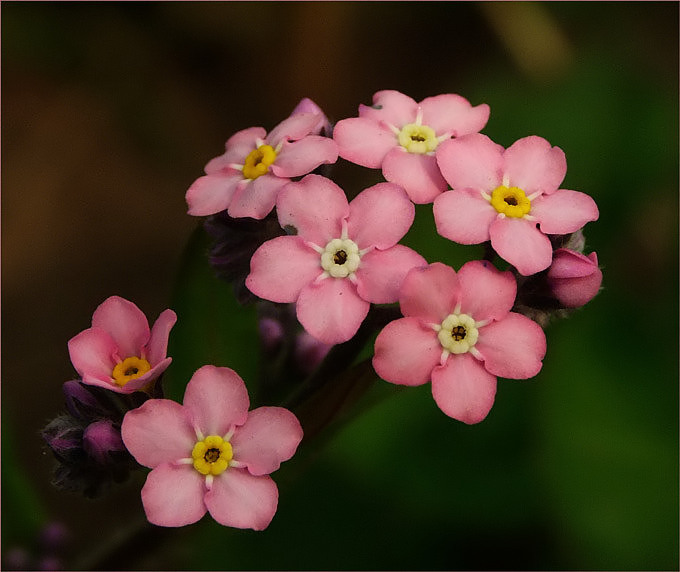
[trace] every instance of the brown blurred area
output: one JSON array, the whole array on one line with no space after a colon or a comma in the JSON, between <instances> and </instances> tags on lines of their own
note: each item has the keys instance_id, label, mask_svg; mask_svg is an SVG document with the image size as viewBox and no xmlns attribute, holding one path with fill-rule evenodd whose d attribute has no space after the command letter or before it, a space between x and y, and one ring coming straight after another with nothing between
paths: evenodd
<instances>
[{"instance_id":1,"label":"brown blurred area","mask_svg":"<svg viewBox=\"0 0 680 572\"><path fill-rule=\"evenodd\" d=\"M570 65L571 44L596 29L596 22L558 26L547 5L528 3L447 3L279 2L40 3L2 2L2 412L19 443L18 460L53 516L68 515L83 541L110 532L105 514L114 509L122 514L139 515L138 487L122 488L98 504L80 503L48 486L51 464L44 456L39 430L62 406L61 383L74 377L66 345L70 338L88 326L95 307L113 293L134 301L152 321L169 305L183 246L200 221L187 215L183 194L210 158L222 153L224 142L234 131L260 124L268 130L285 117L302 97L312 97L333 120L351 116L379 89L397 89L417 99L450 91L466 95L465 86L487 71L486 64L512 66L538 84L548 83ZM624 27L644 41L650 19L655 30L678 26L658 11L639 21L646 8L628 10ZM645 62L671 74L663 58L648 52ZM678 49L659 41L661 55ZM522 28L533 33L512 34Z\"/></svg>"}]
</instances>

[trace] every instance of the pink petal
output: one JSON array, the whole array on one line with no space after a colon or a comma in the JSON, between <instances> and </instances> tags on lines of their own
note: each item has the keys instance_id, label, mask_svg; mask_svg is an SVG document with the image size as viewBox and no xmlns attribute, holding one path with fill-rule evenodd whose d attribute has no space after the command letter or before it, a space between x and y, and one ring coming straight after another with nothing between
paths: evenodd
<instances>
[{"instance_id":1,"label":"pink petal","mask_svg":"<svg viewBox=\"0 0 680 572\"><path fill-rule=\"evenodd\" d=\"M502 183L503 158L503 147L495 143L485 135L479 134L470 134L459 138L445 141L438 146L435 153L438 165L444 178L454 190L469 188L490 193Z\"/></svg>"},{"instance_id":2,"label":"pink petal","mask_svg":"<svg viewBox=\"0 0 680 572\"><path fill-rule=\"evenodd\" d=\"M195 216L205 216L217 213L227 209L239 184L244 180L243 175L241 171L233 171L226 173L220 173L199 177L190 187L186 192L185 199L188 205L188 214Z\"/></svg>"},{"instance_id":3,"label":"pink petal","mask_svg":"<svg viewBox=\"0 0 680 572\"><path fill-rule=\"evenodd\" d=\"M126 413L121 426L121 434L126 447L136 460L143 466L153 468L163 463L171 463L183 458L189 458L197 439L189 418L183 406L173 401L166 399L149 399L142 406Z\"/></svg>"},{"instance_id":4,"label":"pink petal","mask_svg":"<svg viewBox=\"0 0 680 572\"><path fill-rule=\"evenodd\" d=\"M368 312L370 304L358 295L355 287L348 278L328 278L309 285L302 289L297 302L297 315L298 319L308 333L319 340L327 344L336 344L349 340L356 333Z\"/></svg>"},{"instance_id":5,"label":"pink petal","mask_svg":"<svg viewBox=\"0 0 680 572\"><path fill-rule=\"evenodd\" d=\"M497 381L495 376L490 373L469 353L450 356L445 366L435 368L432 374L432 391L435 401L441 410L448 416L468 424L480 423L488 414L495 400Z\"/></svg>"},{"instance_id":6,"label":"pink petal","mask_svg":"<svg viewBox=\"0 0 680 572\"><path fill-rule=\"evenodd\" d=\"M489 105L483 104L472 107L468 100L456 94L444 94L439 96L429 97L420 102L423 113L422 123L432 128L438 136L448 132L454 137L478 132L486 125L490 112Z\"/></svg>"},{"instance_id":7,"label":"pink petal","mask_svg":"<svg viewBox=\"0 0 680 572\"><path fill-rule=\"evenodd\" d=\"M386 154L382 166L383 173L386 179L403 187L412 201L417 204L427 204L432 202L436 196L447 190L448 186L441 174L434 156L410 153L401 147L396 147Z\"/></svg>"},{"instance_id":8,"label":"pink petal","mask_svg":"<svg viewBox=\"0 0 680 572\"><path fill-rule=\"evenodd\" d=\"M373 366L377 374L383 379L392 383L413 386L421 385L430 381L433 368L439 364L442 352L442 347L434 330L417 318L408 317L392 321L376 337L373 361Z\"/></svg>"},{"instance_id":9,"label":"pink petal","mask_svg":"<svg viewBox=\"0 0 680 572\"><path fill-rule=\"evenodd\" d=\"M259 220L263 219L271 212L275 205L277 196L279 192L289 181L288 179L279 178L269 173L258 177L248 183L242 191L235 193L229 206L228 211L229 215L234 218L239 218L248 217Z\"/></svg>"},{"instance_id":10,"label":"pink petal","mask_svg":"<svg viewBox=\"0 0 680 572\"><path fill-rule=\"evenodd\" d=\"M146 347L146 358L153 367L166 357L168 341L170 331L177 321L177 316L174 311L167 309L161 313L153 325L149 341Z\"/></svg>"},{"instance_id":11,"label":"pink petal","mask_svg":"<svg viewBox=\"0 0 680 572\"><path fill-rule=\"evenodd\" d=\"M388 248L396 244L409 230L415 217L415 208L402 188L392 183L379 183L364 190L355 197L349 205L348 232L349 237L358 245L359 249L364 249L372 246L382 249Z\"/></svg>"},{"instance_id":12,"label":"pink petal","mask_svg":"<svg viewBox=\"0 0 680 572\"><path fill-rule=\"evenodd\" d=\"M524 219L508 217L498 217L491 225L489 229L492 247L505 260L516 267L519 273L526 276L536 273L550 266L552 259L552 246L548 237L536 228L536 223Z\"/></svg>"},{"instance_id":13,"label":"pink petal","mask_svg":"<svg viewBox=\"0 0 680 572\"><path fill-rule=\"evenodd\" d=\"M108 332L118 348L118 354L121 359L133 356L139 357L143 346L148 342L150 335L148 320L142 311L133 303L118 296L111 296L97 307L93 315L92 322L93 328L98 328Z\"/></svg>"},{"instance_id":14,"label":"pink petal","mask_svg":"<svg viewBox=\"0 0 680 572\"><path fill-rule=\"evenodd\" d=\"M510 185L521 188L528 195L538 192L551 193L557 189L563 180L566 173L566 158L563 151L558 147L551 147L549 142L539 136L529 136L516 141L505 151L504 156L505 165L504 172L509 178Z\"/></svg>"},{"instance_id":15,"label":"pink petal","mask_svg":"<svg viewBox=\"0 0 680 572\"><path fill-rule=\"evenodd\" d=\"M496 218L498 213L487 200L482 197L479 191L468 189L447 191L435 198L433 209L434 216L437 232L442 236L460 244L478 244L489 240L489 227Z\"/></svg>"},{"instance_id":16,"label":"pink petal","mask_svg":"<svg viewBox=\"0 0 680 572\"><path fill-rule=\"evenodd\" d=\"M587 276L593 273L598 266L597 254L594 251L587 256L581 253L564 248L561 248L554 251L552 264L547 275L548 279L568 279Z\"/></svg>"},{"instance_id":17,"label":"pink petal","mask_svg":"<svg viewBox=\"0 0 680 572\"><path fill-rule=\"evenodd\" d=\"M475 347L482 355L485 368L492 374L506 378L517 379L525 379L535 376L540 370L542 366L542 360L546 352L546 338L544 332L537 323L525 316L511 311L506 317L499 321L490 324L479 329L479 337Z\"/></svg>"},{"instance_id":18,"label":"pink petal","mask_svg":"<svg viewBox=\"0 0 680 572\"><path fill-rule=\"evenodd\" d=\"M322 125L324 119L322 115L306 112L308 113L297 113L290 116L277 125L268 135L265 142L275 148L281 141L297 141L314 132Z\"/></svg>"},{"instance_id":19,"label":"pink petal","mask_svg":"<svg viewBox=\"0 0 680 572\"><path fill-rule=\"evenodd\" d=\"M115 387L108 387L119 393L128 394L144 389L148 385L159 377L168 367L172 363L172 358L167 358L160 361L142 376L132 379L123 386L119 386L112 380L108 382L113 383Z\"/></svg>"},{"instance_id":20,"label":"pink petal","mask_svg":"<svg viewBox=\"0 0 680 572\"><path fill-rule=\"evenodd\" d=\"M401 129L404 125L415 122L419 105L410 97L404 94L394 90L383 90L375 93L372 99L373 103L372 107L361 105L359 113L361 118L365 117L378 121L383 121Z\"/></svg>"},{"instance_id":21,"label":"pink petal","mask_svg":"<svg viewBox=\"0 0 680 572\"><path fill-rule=\"evenodd\" d=\"M440 324L455 308L461 293L458 277L454 269L439 262L435 262L424 268L415 268L408 273L402 285L400 299L400 306L403 316L409 316L418 317L429 323Z\"/></svg>"},{"instance_id":22,"label":"pink petal","mask_svg":"<svg viewBox=\"0 0 680 572\"><path fill-rule=\"evenodd\" d=\"M282 227L293 227L297 232L298 236L319 246L324 247L331 239L340 237L342 228L342 220L349 215L349 207L344 191L332 181L322 176L310 174L298 182L288 184L279 194L277 202L277 213L279 221Z\"/></svg>"},{"instance_id":23,"label":"pink petal","mask_svg":"<svg viewBox=\"0 0 680 572\"><path fill-rule=\"evenodd\" d=\"M211 489L204 496L205 505L213 518L222 525L244 529L264 530L272 520L278 506L278 490L273 480L268 476L253 476L243 469L230 468L214 478Z\"/></svg>"},{"instance_id":24,"label":"pink petal","mask_svg":"<svg viewBox=\"0 0 680 572\"><path fill-rule=\"evenodd\" d=\"M392 303L398 301L401 287L406 275L412 268L427 266L427 261L415 251L405 246L398 244L384 251L374 250L367 253L361 258L360 266L356 272L357 284L357 291L360 297L369 302L377 304Z\"/></svg>"},{"instance_id":25,"label":"pink petal","mask_svg":"<svg viewBox=\"0 0 680 572\"><path fill-rule=\"evenodd\" d=\"M396 135L388 128L371 119L359 117L341 120L335 126L333 132L333 139L337 142L339 156L348 161L369 168L380 168L386 154L398 145Z\"/></svg>"},{"instance_id":26,"label":"pink petal","mask_svg":"<svg viewBox=\"0 0 680 572\"><path fill-rule=\"evenodd\" d=\"M243 164L247 155L257 147L257 139L264 140L266 136L266 131L261 127L252 127L238 132L231 136L227 141L225 146L226 152L220 156L216 157L208 162L204 169L206 174L210 175L226 169L232 169L231 164Z\"/></svg>"},{"instance_id":27,"label":"pink petal","mask_svg":"<svg viewBox=\"0 0 680 572\"><path fill-rule=\"evenodd\" d=\"M246 285L255 295L274 302L285 303L295 302L300 294L301 289L319 276L323 271L320 262L320 255L312 249L300 238L296 236L281 236L266 242L257 249L251 259L250 266L251 270L246 279Z\"/></svg>"},{"instance_id":28,"label":"pink petal","mask_svg":"<svg viewBox=\"0 0 680 572\"><path fill-rule=\"evenodd\" d=\"M477 260L465 263L457 273L462 293L461 298L461 312L470 315L477 321L489 319L499 320L509 312L514 304L517 290L517 283L511 272L507 271L502 272L496 269L490 262Z\"/></svg>"},{"instance_id":29,"label":"pink petal","mask_svg":"<svg viewBox=\"0 0 680 572\"><path fill-rule=\"evenodd\" d=\"M146 516L149 522L158 526L175 527L183 526L197 522L202 518L206 511L206 507L203 500L205 489L205 477L198 472L190 465L179 465L161 464L150 472L142 489L141 496Z\"/></svg>"},{"instance_id":30,"label":"pink petal","mask_svg":"<svg viewBox=\"0 0 680 572\"><path fill-rule=\"evenodd\" d=\"M594 200L587 194L576 191L560 189L549 195L543 195L532 201L530 214L538 220L542 232L549 234L567 234L580 229L588 222L597 220L599 216L598 208Z\"/></svg>"},{"instance_id":31,"label":"pink petal","mask_svg":"<svg viewBox=\"0 0 680 572\"><path fill-rule=\"evenodd\" d=\"M240 425L245 422L250 402L245 384L238 374L229 368L207 365L198 369L193 375L187 386L184 397L184 406L187 410L195 427L201 431L204 436L214 435L223 436L235 425Z\"/></svg>"},{"instance_id":32,"label":"pink petal","mask_svg":"<svg viewBox=\"0 0 680 572\"><path fill-rule=\"evenodd\" d=\"M237 429L231 440L234 454L234 460L246 464L249 472L254 475L262 475L271 473L277 470L282 462L292 458L303 436L303 430L296 416L288 410L280 407L261 407L249 412L247 422Z\"/></svg>"},{"instance_id":33,"label":"pink petal","mask_svg":"<svg viewBox=\"0 0 680 572\"><path fill-rule=\"evenodd\" d=\"M91 383L84 378L93 377L106 382L106 387L111 381L111 375L116 362L113 356L117 351L117 346L107 332L97 328L89 328L74 336L68 343L68 347L71 361L77 372L82 376L85 383Z\"/></svg>"},{"instance_id":34,"label":"pink petal","mask_svg":"<svg viewBox=\"0 0 680 572\"><path fill-rule=\"evenodd\" d=\"M311 135L298 141L285 144L271 166L271 170L274 175L287 178L296 177L309 173L322 164L327 164L336 162L338 155L337 145L331 138Z\"/></svg>"}]
</instances>

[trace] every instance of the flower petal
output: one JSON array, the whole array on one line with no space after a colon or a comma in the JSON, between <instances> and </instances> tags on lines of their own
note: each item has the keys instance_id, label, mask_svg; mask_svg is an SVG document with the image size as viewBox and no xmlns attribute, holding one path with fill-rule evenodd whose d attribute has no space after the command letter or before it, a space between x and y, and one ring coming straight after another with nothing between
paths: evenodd
<instances>
[{"instance_id":1,"label":"flower petal","mask_svg":"<svg viewBox=\"0 0 680 572\"><path fill-rule=\"evenodd\" d=\"M401 129L404 125L415 122L419 105L410 97L402 93L395 90L383 90L375 93L372 98L373 104L372 106L361 105L359 111L360 117L370 118L376 121L383 121Z\"/></svg>"},{"instance_id":2,"label":"flower petal","mask_svg":"<svg viewBox=\"0 0 680 572\"><path fill-rule=\"evenodd\" d=\"M187 412L183 406L171 400L165 399L149 399L141 406L126 413L122 423L121 430L123 441L127 449L140 464L149 468L153 468L163 463L171 463L183 458L191 457L191 453L196 440L196 435Z\"/></svg>"},{"instance_id":3,"label":"flower petal","mask_svg":"<svg viewBox=\"0 0 680 572\"><path fill-rule=\"evenodd\" d=\"M485 135L479 134L471 134L454 139L444 141L437 147L435 154L439 167L444 178L454 190L469 188L490 193L502 182L503 158L503 147L495 143Z\"/></svg>"},{"instance_id":4,"label":"flower petal","mask_svg":"<svg viewBox=\"0 0 680 572\"><path fill-rule=\"evenodd\" d=\"M301 290L297 303L297 315L298 319L308 333L319 340L327 344L335 344L347 341L354 336L367 314L370 306L369 302L362 299L356 292L356 288L349 279L330 277L308 285Z\"/></svg>"},{"instance_id":5,"label":"flower petal","mask_svg":"<svg viewBox=\"0 0 680 572\"><path fill-rule=\"evenodd\" d=\"M427 98L419 102L423 113L422 124L430 126L438 135L449 133L454 137L459 137L464 135L478 132L486 125L491 110L487 104L482 104L472 107L468 100L457 94L444 94Z\"/></svg>"},{"instance_id":6,"label":"flower petal","mask_svg":"<svg viewBox=\"0 0 680 572\"><path fill-rule=\"evenodd\" d=\"M298 182L288 184L279 194L277 202L277 213L279 221L282 227L292 227L297 230L297 235L307 241L310 241L324 248L331 239L340 237L342 226L342 220L349 215L349 208L346 196L343 190L331 180L318 175L311 174L306 176Z\"/></svg>"},{"instance_id":7,"label":"flower petal","mask_svg":"<svg viewBox=\"0 0 680 572\"><path fill-rule=\"evenodd\" d=\"M200 177L193 183L187 191L185 197L188 207L188 214L194 216L205 216L217 213L227 209L231 202L238 186L244 179L241 171L231 171L224 173L217 173Z\"/></svg>"},{"instance_id":8,"label":"flower petal","mask_svg":"<svg viewBox=\"0 0 680 572\"><path fill-rule=\"evenodd\" d=\"M435 401L441 410L448 416L468 424L480 423L488 414L495 400L497 381L496 377L487 371L482 364L469 353L450 356L445 366L435 368L432 374L432 391Z\"/></svg>"},{"instance_id":9,"label":"flower petal","mask_svg":"<svg viewBox=\"0 0 680 572\"><path fill-rule=\"evenodd\" d=\"M190 465L179 465L161 464L150 472L142 489L141 496L146 516L149 522L158 526L179 527L194 523L200 520L206 512L206 507L203 500L205 489L205 478Z\"/></svg>"},{"instance_id":10,"label":"flower petal","mask_svg":"<svg viewBox=\"0 0 680 572\"><path fill-rule=\"evenodd\" d=\"M261 127L253 127L239 131L230 137L225 144L226 152L220 156L211 159L206 165L204 169L206 174L210 175L226 169L232 169L231 164L243 164L247 155L257 147L257 139L264 140L266 133L265 129Z\"/></svg>"},{"instance_id":11,"label":"flower petal","mask_svg":"<svg viewBox=\"0 0 680 572\"><path fill-rule=\"evenodd\" d=\"M479 337L475 347L482 355L486 369L495 375L513 379L525 379L535 376L540 370L542 366L542 360L546 352L546 338L544 332L537 323L525 316L511 311L506 317L499 321L490 324L479 329Z\"/></svg>"},{"instance_id":12,"label":"flower petal","mask_svg":"<svg viewBox=\"0 0 680 572\"><path fill-rule=\"evenodd\" d=\"M250 265L251 272L246 278L246 285L251 292L260 297L274 302L289 303L296 301L302 288L318 277L323 271L320 262L320 255L309 247L299 236L281 236L268 241L261 245L254 253Z\"/></svg>"},{"instance_id":13,"label":"flower petal","mask_svg":"<svg viewBox=\"0 0 680 572\"><path fill-rule=\"evenodd\" d=\"M448 191L436 197L433 207L434 218L437 232L442 236L460 244L478 244L489 240L489 227L498 214L488 201L482 197L479 191L470 189Z\"/></svg>"},{"instance_id":14,"label":"flower petal","mask_svg":"<svg viewBox=\"0 0 680 572\"><path fill-rule=\"evenodd\" d=\"M98 328L108 332L118 348L118 354L121 359L133 356L139 357L143 346L148 342L150 335L148 320L142 311L133 303L118 296L111 296L97 307L93 315L92 322L93 328Z\"/></svg>"},{"instance_id":15,"label":"flower petal","mask_svg":"<svg viewBox=\"0 0 680 572\"><path fill-rule=\"evenodd\" d=\"M395 320L387 324L376 338L373 365L376 372L382 379L392 383L413 386L421 385L430 381L433 368L439 364L442 352L442 347L434 330L417 318L408 317Z\"/></svg>"},{"instance_id":16,"label":"flower petal","mask_svg":"<svg viewBox=\"0 0 680 572\"><path fill-rule=\"evenodd\" d=\"M271 473L278 469L281 462L288 460L293 456L303 436L303 430L296 416L288 410L280 407L259 407L249 413L245 424L238 428L231 439L234 455L234 460L246 464L249 472L254 475L262 475Z\"/></svg>"},{"instance_id":17,"label":"flower petal","mask_svg":"<svg viewBox=\"0 0 680 572\"><path fill-rule=\"evenodd\" d=\"M242 191L235 193L229 206L228 213L232 218L239 218L248 217L259 220L265 218L273 209L276 203L276 199L279 192L289 181L288 179L280 178L268 173L248 182Z\"/></svg>"},{"instance_id":18,"label":"flower petal","mask_svg":"<svg viewBox=\"0 0 680 572\"><path fill-rule=\"evenodd\" d=\"M270 169L275 176L288 178L297 177L309 173L322 164L335 163L338 157L337 145L331 138L319 136L310 135L298 141L285 144Z\"/></svg>"},{"instance_id":19,"label":"flower petal","mask_svg":"<svg viewBox=\"0 0 680 572\"><path fill-rule=\"evenodd\" d=\"M173 310L167 309L160 314L152 327L149 341L146 347L146 358L153 367L165 358L167 354L167 348L169 335L170 331L177 321L177 315Z\"/></svg>"},{"instance_id":20,"label":"flower petal","mask_svg":"<svg viewBox=\"0 0 680 572\"><path fill-rule=\"evenodd\" d=\"M355 197L349 205L348 234L361 250L373 246L381 249L385 249L395 245L409 230L415 217L415 207L401 187L391 183L379 183L364 190Z\"/></svg>"},{"instance_id":21,"label":"flower petal","mask_svg":"<svg viewBox=\"0 0 680 572\"><path fill-rule=\"evenodd\" d=\"M333 131L333 139L337 142L339 156L348 161L369 168L380 168L386 154L399 144L395 135L390 129L374 120L369 118L358 117L354 118L343 119L336 124Z\"/></svg>"},{"instance_id":22,"label":"flower petal","mask_svg":"<svg viewBox=\"0 0 680 572\"><path fill-rule=\"evenodd\" d=\"M322 115L309 112L295 113L285 119L275 127L268 135L266 139L267 144L275 147L283 141L297 141L314 132L323 124L324 119Z\"/></svg>"},{"instance_id":23,"label":"flower petal","mask_svg":"<svg viewBox=\"0 0 680 572\"><path fill-rule=\"evenodd\" d=\"M420 254L408 247L398 244L393 247L383 251L379 250L374 250L367 253L361 258L360 267L356 272L357 286L357 291L361 298L369 302L377 304L392 303L398 301L401 287L407 273L414 267L427 266L427 262Z\"/></svg>"},{"instance_id":24,"label":"flower petal","mask_svg":"<svg viewBox=\"0 0 680 572\"><path fill-rule=\"evenodd\" d=\"M210 514L219 523L226 526L244 529L264 530L272 520L278 506L278 490L273 480L268 476L253 476L243 469L230 468L214 478L211 489L205 494L204 501Z\"/></svg>"},{"instance_id":25,"label":"flower petal","mask_svg":"<svg viewBox=\"0 0 680 572\"><path fill-rule=\"evenodd\" d=\"M118 386L114 381L108 382L114 384L108 388L120 393L129 394L141 390L162 375L172 362L172 358L168 357L154 365L151 369L141 376L130 380L122 386Z\"/></svg>"},{"instance_id":26,"label":"flower petal","mask_svg":"<svg viewBox=\"0 0 680 572\"><path fill-rule=\"evenodd\" d=\"M458 278L454 269L439 262L435 262L424 268L414 268L407 275L402 285L400 297L400 306L403 316L419 317L429 323L440 324L454 309L460 296L461 291Z\"/></svg>"},{"instance_id":27,"label":"flower petal","mask_svg":"<svg viewBox=\"0 0 680 572\"><path fill-rule=\"evenodd\" d=\"M118 348L109 334L104 330L97 328L89 328L74 336L68 343L68 347L71 361L76 370L83 378L83 383L93 384L85 378L93 377L103 381L106 387L112 382L111 375L116 362L114 358Z\"/></svg>"},{"instance_id":28,"label":"flower petal","mask_svg":"<svg viewBox=\"0 0 680 572\"><path fill-rule=\"evenodd\" d=\"M538 220L541 231L548 234L567 234L580 229L588 222L597 220L599 216L598 208L594 200L587 194L576 191L561 189L549 195L542 195L531 202L531 214Z\"/></svg>"},{"instance_id":29,"label":"flower petal","mask_svg":"<svg viewBox=\"0 0 680 572\"><path fill-rule=\"evenodd\" d=\"M502 258L516 267L519 273L525 276L534 274L550 266L552 259L552 246L548 237L536 228L536 223L523 219L508 217L498 217L491 225L489 229L492 247Z\"/></svg>"},{"instance_id":30,"label":"flower petal","mask_svg":"<svg viewBox=\"0 0 680 572\"><path fill-rule=\"evenodd\" d=\"M233 425L241 425L245 422L250 402L245 384L239 375L230 368L207 365L198 369L193 375L187 386L184 398L184 406L187 410L194 425L198 429L206 436L213 435L223 436L230 430Z\"/></svg>"},{"instance_id":31,"label":"flower petal","mask_svg":"<svg viewBox=\"0 0 680 572\"><path fill-rule=\"evenodd\" d=\"M558 189L566 174L566 158L564 152L558 147L551 147L549 142L539 136L530 136L521 139L512 144L504 153L504 175L508 176L510 185L521 188L528 195L538 192L551 193Z\"/></svg>"},{"instance_id":32,"label":"flower petal","mask_svg":"<svg viewBox=\"0 0 680 572\"><path fill-rule=\"evenodd\" d=\"M386 179L403 187L412 201L417 204L427 204L432 202L436 196L447 190L448 186L441 174L434 155L411 154L402 147L397 147L388 152L384 159L382 166L383 173Z\"/></svg>"},{"instance_id":33,"label":"flower petal","mask_svg":"<svg viewBox=\"0 0 680 572\"><path fill-rule=\"evenodd\" d=\"M465 263L457 273L462 293L461 298L461 312L471 315L477 321L492 319L499 320L509 312L514 304L517 291L517 283L511 272L507 271L502 272L498 270L488 261L475 260Z\"/></svg>"}]
</instances>

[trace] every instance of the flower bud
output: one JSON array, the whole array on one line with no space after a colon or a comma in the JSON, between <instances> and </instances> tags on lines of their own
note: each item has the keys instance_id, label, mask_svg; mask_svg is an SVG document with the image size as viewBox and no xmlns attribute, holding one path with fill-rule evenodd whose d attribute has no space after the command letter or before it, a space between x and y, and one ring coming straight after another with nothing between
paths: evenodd
<instances>
[{"instance_id":1,"label":"flower bud","mask_svg":"<svg viewBox=\"0 0 680 572\"><path fill-rule=\"evenodd\" d=\"M566 308L574 308L582 306L591 300L599 291L602 280L602 273L598 266L597 254L594 252L586 256L568 249L561 248L554 251L552 264L547 273L547 278L553 294Z\"/></svg>"},{"instance_id":2,"label":"flower bud","mask_svg":"<svg viewBox=\"0 0 680 572\"><path fill-rule=\"evenodd\" d=\"M83 433L83 447L88 455L100 464L104 465L110 462L110 453L122 451L126 450L121 437L120 429L115 427L110 420L101 420L90 424L85 429Z\"/></svg>"},{"instance_id":3,"label":"flower bud","mask_svg":"<svg viewBox=\"0 0 680 572\"><path fill-rule=\"evenodd\" d=\"M65 398L65 404L69 413L78 419L87 420L104 416L109 412L109 408L101 402L97 395L99 389L93 386L88 386L77 380L73 380L63 383L63 391Z\"/></svg>"},{"instance_id":4,"label":"flower bud","mask_svg":"<svg viewBox=\"0 0 680 572\"><path fill-rule=\"evenodd\" d=\"M42 431L42 436L46 443L53 452L57 458L63 461L71 461L82 456L82 442L83 432L82 425L76 420L68 415L62 415L52 420Z\"/></svg>"},{"instance_id":5,"label":"flower bud","mask_svg":"<svg viewBox=\"0 0 680 572\"><path fill-rule=\"evenodd\" d=\"M319 106L312 100L308 98L303 98L297 105L291 114L291 116L301 113L314 113L322 116L323 120L313 134L322 134L329 137L331 136L331 126L327 117Z\"/></svg>"},{"instance_id":6,"label":"flower bud","mask_svg":"<svg viewBox=\"0 0 680 572\"><path fill-rule=\"evenodd\" d=\"M258 328L262 344L265 350L270 352L276 350L282 342L284 335L284 329L282 323L274 318L264 317L258 322Z\"/></svg>"},{"instance_id":7,"label":"flower bud","mask_svg":"<svg viewBox=\"0 0 680 572\"><path fill-rule=\"evenodd\" d=\"M332 347L332 345L326 344L315 338L305 331L303 331L296 337L295 344L295 356L296 364L303 373L308 374L315 370L317 366L321 363Z\"/></svg>"}]
</instances>

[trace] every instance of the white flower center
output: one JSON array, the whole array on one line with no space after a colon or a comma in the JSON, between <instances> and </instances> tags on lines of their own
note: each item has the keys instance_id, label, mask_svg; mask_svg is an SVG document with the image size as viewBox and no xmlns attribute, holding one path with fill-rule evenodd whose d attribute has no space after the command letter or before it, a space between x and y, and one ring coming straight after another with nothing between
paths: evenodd
<instances>
[{"instance_id":1,"label":"white flower center","mask_svg":"<svg viewBox=\"0 0 680 572\"><path fill-rule=\"evenodd\" d=\"M453 313L446 317L439 327L438 334L438 338L443 348L453 354L460 354L468 352L475 344L478 338L478 330L475 320L470 316L466 314Z\"/></svg>"},{"instance_id":2,"label":"white flower center","mask_svg":"<svg viewBox=\"0 0 680 572\"><path fill-rule=\"evenodd\" d=\"M421 154L431 153L437 148L439 141L434 131L431 127L417 123L411 123L402 127L398 134L398 140L400 145L410 153Z\"/></svg>"},{"instance_id":3,"label":"white flower center","mask_svg":"<svg viewBox=\"0 0 680 572\"><path fill-rule=\"evenodd\" d=\"M331 277L338 278L344 278L352 275L359 268L361 254L356 243L347 238L337 238L330 241L321 253L321 266Z\"/></svg>"}]
</instances>

